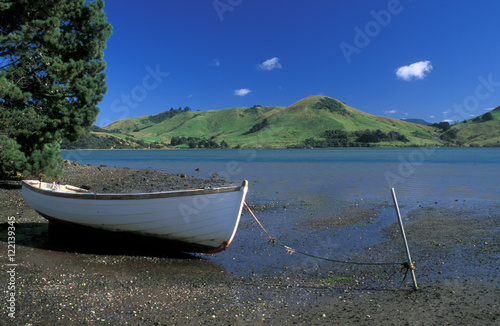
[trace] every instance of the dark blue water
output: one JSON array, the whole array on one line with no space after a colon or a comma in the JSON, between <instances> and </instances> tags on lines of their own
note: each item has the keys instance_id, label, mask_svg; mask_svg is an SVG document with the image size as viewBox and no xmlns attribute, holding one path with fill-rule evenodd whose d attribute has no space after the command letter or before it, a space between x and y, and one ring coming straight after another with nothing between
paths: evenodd
<instances>
[{"instance_id":1,"label":"dark blue water","mask_svg":"<svg viewBox=\"0 0 500 326\"><path fill-rule=\"evenodd\" d=\"M479 205L500 201L500 149L331 149L199 150L123 150L101 151L63 151L63 158L78 161L83 164L152 169L173 173L181 173L201 177L209 177L215 173L238 184L246 178L251 183L246 201L251 204L260 203L273 204L275 208L257 213L258 217L272 236L291 248L337 259L349 259L356 256L357 252L383 241L385 227L397 221L392 203L390 188L395 187L403 218L410 211L421 206L440 204L445 205ZM254 274L271 275L275 273L310 270L314 273L316 261L297 255L287 255L280 246L269 246L267 236L248 213L243 215L236 235L228 251L207 258L215 261L232 274L245 276ZM304 226L308 220L328 216L346 206L376 208L379 214L369 225L359 224L332 229L312 229ZM402 256L393 258L399 262Z\"/></svg>"}]
</instances>

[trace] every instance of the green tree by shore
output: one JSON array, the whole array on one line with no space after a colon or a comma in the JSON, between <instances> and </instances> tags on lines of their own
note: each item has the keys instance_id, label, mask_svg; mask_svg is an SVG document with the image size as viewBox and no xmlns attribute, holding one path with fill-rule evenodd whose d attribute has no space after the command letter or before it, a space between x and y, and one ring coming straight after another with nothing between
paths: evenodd
<instances>
[{"instance_id":1,"label":"green tree by shore","mask_svg":"<svg viewBox=\"0 0 500 326\"><path fill-rule=\"evenodd\" d=\"M0 5L0 168L2 172L21 172L26 176L58 176L61 172L58 168L60 157L60 143L63 138L74 140L88 133L99 112L98 104L106 93L104 49L113 29L105 17L103 0L90 1L80 0L1 0Z\"/></svg>"}]
</instances>

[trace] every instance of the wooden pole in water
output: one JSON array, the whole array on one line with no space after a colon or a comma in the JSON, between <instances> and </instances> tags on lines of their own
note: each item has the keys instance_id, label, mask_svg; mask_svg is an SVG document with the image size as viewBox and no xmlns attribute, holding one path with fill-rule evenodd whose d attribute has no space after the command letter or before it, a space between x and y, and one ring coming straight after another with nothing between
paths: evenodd
<instances>
[{"instance_id":1,"label":"wooden pole in water","mask_svg":"<svg viewBox=\"0 0 500 326\"><path fill-rule=\"evenodd\" d=\"M414 288L416 290L418 290L417 283L415 275L414 266L411 257L407 241L401 216L396 196L394 188L391 188L391 191L392 195L399 224L403 239L406 251L408 262Z\"/></svg>"}]
</instances>

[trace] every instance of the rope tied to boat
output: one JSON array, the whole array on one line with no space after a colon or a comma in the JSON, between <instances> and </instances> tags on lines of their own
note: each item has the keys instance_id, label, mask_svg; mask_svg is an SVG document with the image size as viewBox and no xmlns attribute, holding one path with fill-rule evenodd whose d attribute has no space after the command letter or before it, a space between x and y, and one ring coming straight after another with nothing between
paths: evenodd
<instances>
[{"instance_id":1,"label":"rope tied to boat","mask_svg":"<svg viewBox=\"0 0 500 326\"><path fill-rule=\"evenodd\" d=\"M328 261L337 263L357 265L369 265L376 266L401 265L401 272L405 275L399 287L400 288L405 280L407 275L411 270L415 270L415 263L411 264L407 262L400 263L392 262L359 262L342 260L332 259L315 255L302 251L294 249L281 243L275 238L272 237L262 224L257 218L246 202L244 202L246 207L251 214L262 229L267 235L270 239L268 244L277 244L285 248L286 252L290 254L297 253L314 258Z\"/></svg>"}]
</instances>

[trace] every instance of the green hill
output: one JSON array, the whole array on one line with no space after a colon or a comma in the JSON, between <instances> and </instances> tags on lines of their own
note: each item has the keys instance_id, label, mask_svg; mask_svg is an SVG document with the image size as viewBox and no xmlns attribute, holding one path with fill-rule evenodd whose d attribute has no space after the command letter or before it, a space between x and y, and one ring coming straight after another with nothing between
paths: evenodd
<instances>
[{"instance_id":1,"label":"green hill","mask_svg":"<svg viewBox=\"0 0 500 326\"><path fill-rule=\"evenodd\" d=\"M349 133L350 140L355 141L358 136L353 133L368 130L379 130L384 133L398 133L406 137L407 142L383 140L377 142L376 146L435 146L443 144L433 132L434 128L394 119L368 114L350 107L339 101L325 96L310 96L287 107L243 107L205 111L184 111L178 110L175 114L170 111L163 112L156 115L125 119L117 121L103 128L115 136L125 139L129 137L146 142L157 142L169 144L174 137L190 137L211 140L217 143L225 142L230 147L253 148L275 148L298 147L304 146L304 141L311 138L322 140L324 131L331 130L341 130Z\"/></svg>"},{"instance_id":2,"label":"green hill","mask_svg":"<svg viewBox=\"0 0 500 326\"><path fill-rule=\"evenodd\" d=\"M366 147L370 146L387 147L431 146L500 146L500 107L476 118L454 124L447 130L434 125L429 126L370 114L355 109L335 99L324 96L310 96L286 107L273 106L263 107L259 106L230 108L207 111L192 111L187 108L162 112L154 115L118 120L103 128L93 127L91 135L72 144L64 143L62 148L161 148L181 147L202 148L264 148L315 147Z\"/></svg>"},{"instance_id":3,"label":"green hill","mask_svg":"<svg viewBox=\"0 0 500 326\"><path fill-rule=\"evenodd\" d=\"M500 147L500 106L493 110L477 117L454 124L448 132L444 133L451 136L449 140L452 145L479 147Z\"/></svg>"}]
</instances>

